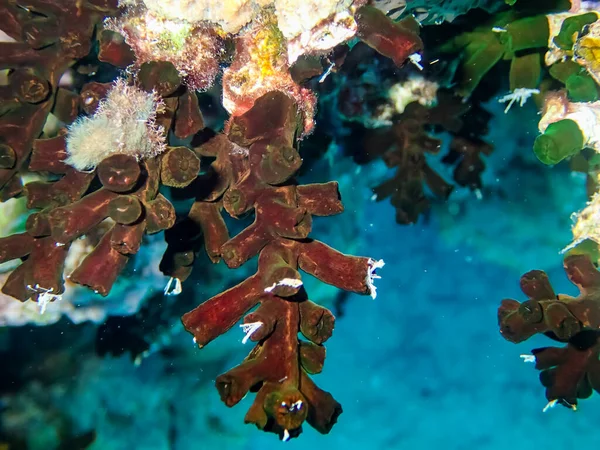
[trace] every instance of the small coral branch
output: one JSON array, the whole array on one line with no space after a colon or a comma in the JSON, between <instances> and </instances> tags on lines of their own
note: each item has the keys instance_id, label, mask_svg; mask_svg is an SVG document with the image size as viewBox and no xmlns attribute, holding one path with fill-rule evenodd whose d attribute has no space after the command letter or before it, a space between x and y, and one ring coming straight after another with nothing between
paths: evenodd
<instances>
[{"instance_id":1,"label":"small coral branch","mask_svg":"<svg viewBox=\"0 0 600 450\"><path fill-rule=\"evenodd\" d=\"M543 410L544 412L558 404L577 411L578 400L588 398L592 395L593 391L600 392L600 333L596 330L585 330L573 336L564 348L548 347L540 348L532 350L532 357L536 369L541 371L539 380L546 389L546 396L548 403Z\"/></svg>"},{"instance_id":2,"label":"small coral branch","mask_svg":"<svg viewBox=\"0 0 600 450\"><path fill-rule=\"evenodd\" d=\"M536 369L541 371L540 379L546 390L546 396L549 403L545 409L560 404L575 410L579 399L589 398L593 389L600 393L600 368L599 353L600 303L598 294L600 290L600 274L587 255L570 255L565 258L564 265L569 280L579 288L580 294L575 297L560 294L556 295L545 273L541 271L531 271L521 277L521 289L530 298L522 303L509 299L503 300L498 312L498 319L501 333L504 338L512 342L521 342L540 332L560 342L566 342L567 346L563 348L548 347L532 350L533 355L523 355L526 361L535 362Z\"/></svg>"}]
</instances>

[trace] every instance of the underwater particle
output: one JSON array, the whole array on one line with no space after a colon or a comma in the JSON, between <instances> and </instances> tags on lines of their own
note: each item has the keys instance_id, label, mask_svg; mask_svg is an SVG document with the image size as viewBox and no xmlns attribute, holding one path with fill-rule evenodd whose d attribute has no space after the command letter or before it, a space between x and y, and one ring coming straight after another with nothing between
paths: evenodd
<instances>
[{"instance_id":1,"label":"underwater particle","mask_svg":"<svg viewBox=\"0 0 600 450\"><path fill-rule=\"evenodd\" d=\"M93 116L80 118L70 126L66 139L66 148L68 157L64 162L80 171L95 169L102 160L114 154L123 154L133 156L138 160L155 157L166 149L166 145L163 128L156 123L156 115L164 106L162 100L154 93L148 93L134 86L128 85L124 79L118 79L108 92L107 97L100 102L98 108Z\"/></svg>"}]
</instances>

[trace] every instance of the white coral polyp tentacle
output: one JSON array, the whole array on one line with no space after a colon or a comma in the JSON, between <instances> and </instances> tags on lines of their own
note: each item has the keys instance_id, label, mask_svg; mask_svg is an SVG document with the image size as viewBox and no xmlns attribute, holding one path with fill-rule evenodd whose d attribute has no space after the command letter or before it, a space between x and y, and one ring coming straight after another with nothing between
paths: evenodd
<instances>
[{"instance_id":1,"label":"white coral polyp tentacle","mask_svg":"<svg viewBox=\"0 0 600 450\"><path fill-rule=\"evenodd\" d=\"M180 279L173 277L171 277L167 283L164 290L164 295L167 296L174 296L179 295L182 291L182 284Z\"/></svg>"},{"instance_id":2,"label":"white coral polyp tentacle","mask_svg":"<svg viewBox=\"0 0 600 450\"><path fill-rule=\"evenodd\" d=\"M380 268L384 267L385 263L382 259L379 260L369 259L368 266L368 271L366 281L369 293L374 300L377 296L377 290L374 284L374 279L380 279L381 277L376 274L376 270Z\"/></svg>"},{"instance_id":3,"label":"white coral polyp tentacle","mask_svg":"<svg viewBox=\"0 0 600 450\"><path fill-rule=\"evenodd\" d=\"M95 113L90 117L81 117L69 127L69 132L66 139L66 148L68 156L65 162L80 171L92 170L104 159L114 154L125 154L133 156L138 160L155 157L166 149L166 140L163 127L156 123L156 114L164 108L164 104L161 98L154 92L148 93L137 87L130 85L123 79L118 79L109 90L105 99L101 100Z\"/></svg>"},{"instance_id":4,"label":"white coral polyp tentacle","mask_svg":"<svg viewBox=\"0 0 600 450\"><path fill-rule=\"evenodd\" d=\"M263 326L263 322L257 321L259 322L245 323L241 324L240 326L245 334L245 336L242 341L242 344L246 344L247 342L256 331L262 326Z\"/></svg>"},{"instance_id":5,"label":"white coral polyp tentacle","mask_svg":"<svg viewBox=\"0 0 600 450\"><path fill-rule=\"evenodd\" d=\"M410 55L409 54L409 58L410 62L414 65L421 71L423 70L423 67L421 63L422 59L422 58L421 54L418 53L414 53Z\"/></svg>"},{"instance_id":6,"label":"white coral polyp tentacle","mask_svg":"<svg viewBox=\"0 0 600 450\"><path fill-rule=\"evenodd\" d=\"M283 286L287 287L291 287L295 289L300 288L303 284L303 283L301 279L289 278L284 278L274 283L270 286L264 289L265 294L266 293L271 293L275 288Z\"/></svg>"},{"instance_id":7,"label":"white coral polyp tentacle","mask_svg":"<svg viewBox=\"0 0 600 450\"><path fill-rule=\"evenodd\" d=\"M525 103L532 95L540 93L539 89L517 88L512 92L500 98L497 102L502 103L509 102L504 111L504 113L507 113L515 102L518 102L521 108Z\"/></svg>"},{"instance_id":8,"label":"white coral polyp tentacle","mask_svg":"<svg viewBox=\"0 0 600 450\"><path fill-rule=\"evenodd\" d=\"M54 289L52 288L47 288L41 287L38 283L34 286L27 285L27 289L38 295L37 301L39 306L39 311L40 315L44 314L49 303L58 300L62 300L62 295L53 293Z\"/></svg>"},{"instance_id":9,"label":"white coral polyp tentacle","mask_svg":"<svg viewBox=\"0 0 600 450\"><path fill-rule=\"evenodd\" d=\"M523 359L523 362L530 363L535 363L536 361L536 359L534 355L528 354L523 354L519 357Z\"/></svg>"},{"instance_id":10,"label":"white coral polyp tentacle","mask_svg":"<svg viewBox=\"0 0 600 450\"><path fill-rule=\"evenodd\" d=\"M550 409L554 408L556 405L558 401L555 399L550 401L549 401L546 405L542 410L542 412L546 412Z\"/></svg>"},{"instance_id":11,"label":"white coral polyp tentacle","mask_svg":"<svg viewBox=\"0 0 600 450\"><path fill-rule=\"evenodd\" d=\"M289 441L290 437L290 434L288 430L286 429L284 429L283 438L282 436L282 441L285 442Z\"/></svg>"}]
</instances>

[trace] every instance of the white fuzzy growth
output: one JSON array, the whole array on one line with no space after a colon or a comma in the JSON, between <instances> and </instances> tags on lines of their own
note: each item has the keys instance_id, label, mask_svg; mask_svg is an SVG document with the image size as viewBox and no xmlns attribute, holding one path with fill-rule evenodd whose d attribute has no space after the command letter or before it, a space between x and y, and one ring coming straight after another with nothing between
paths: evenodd
<instances>
[{"instance_id":1,"label":"white fuzzy growth","mask_svg":"<svg viewBox=\"0 0 600 450\"><path fill-rule=\"evenodd\" d=\"M584 209L573 216L577 220L572 228L573 242L560 252L564 253L586 240L590 240L600 244L600 193L595 193Z\"/></svg>"},{"instance_id":2,"label":"white fuzzy growth","mask_svg":"<svg viewBox=\"0 0 600 450\"><path fill-rule=\"evenodd\" d=\"M397 113L403 113L407 105L415 101L424 106L430 106L435 105L437 101L438 83L430 81L420 75L413 75L403 82L394 84L388 91L387 96L393 107L382 119L388 120L391 125L391 116Z\"/></svg>"},{"instance_id":3,"label":"white fuzzy growth","mask_svg":"<svg viewBox=\"0 0 600 450\"><path fill-rule=\"evenodd\" d=\"M165 150L166 144L163 128L155 123L157 112L164 107L162 100L154 93L148 93L134 86L127 85L124 79L118 79L109 91L106 98L100 101L97 111L90 117L81 117L69 127L69 132L67 136L67 148L68 158L64 161L79 171L92 170L104 159L114 154L129 154L139 159L152 158Z\"/></svg>"},{"instance_id":4,"label":"white fuzzy growth","mask_svg":"<svg viewBox=\"0 0 600 450\"><path fill-rule=\"evenodd\" d=\"M376 274L376 270L380 268L384 267L385 264L383 260L376 261L370 258L368 266L368 271L366 281L369 291L370 296L371 295L372 299L375 299L377 295L377 290L374 284L374 279L380 279L381 277Z\"/></svg>"}]
</instances>

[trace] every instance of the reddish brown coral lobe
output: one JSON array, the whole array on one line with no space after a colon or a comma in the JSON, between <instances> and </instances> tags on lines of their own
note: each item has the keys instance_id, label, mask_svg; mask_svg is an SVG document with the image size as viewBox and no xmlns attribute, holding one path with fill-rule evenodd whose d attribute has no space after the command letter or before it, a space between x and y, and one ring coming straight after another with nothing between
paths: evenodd
<instances>
[{"instance_id":1,"label":"reddish brown coral lobe","mask_svg":"<svg viewBox=\"0 0 600 450\"><path fill-rule=\"evenodd\" d=\"M383 55L393 60L396 65L402 66L409 57L409 56L422 50L423 44L418 35L418 24L416 28L406 21L400 23L396 23L389 18L380 10L372 6L368 5L362 7L357 11L356 18L358 25L358 31L357 36L364 42Z\"/></svg>"}]
</instances>

